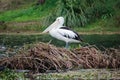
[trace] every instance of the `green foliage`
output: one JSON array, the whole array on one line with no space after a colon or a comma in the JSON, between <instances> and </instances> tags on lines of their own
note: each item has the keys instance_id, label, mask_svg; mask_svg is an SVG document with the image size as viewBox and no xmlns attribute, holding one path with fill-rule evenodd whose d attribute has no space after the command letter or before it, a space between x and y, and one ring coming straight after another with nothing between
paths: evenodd
<instances>
[{"instance_id":1,"label":"green foliage","mask_svg":"<svg viewBox=\"0 0 120 80\"><path fill-rule=\"evenodd\" d=\"M0 16L0 20L3 21L21 21L34 20L35 18L40 19L36 17L41 17L41 15L37 13L42 13L43 14L45 12L41 12L41 9L40 11L41 8L37 8L37 9L34 7L29 7L31 8L21 10L9 11L1 15ZM42 15L42 16L43 16L44 15Z\"/></svg>"},{"instance_id":2,"label":"green foliage","mask_svg":"<svg viewBox=\"0 0 120 80\"><path fill-rule=\"evenodd\" d=\"M54 8L52 7L56 5L55 4L56 0L54 0L48 1L50 0L46 1L46 3L41 6L42 5L35 5L35 3L33 3L33 5L31 7L23 9L25 8L22 9L14 10L12 10L8 11L1 14L0 15L0 21L21 21L36 20L40 20L40 19L45 17L45 16L49 14L47 13L50 13L52 8Z\"/></svg>"},{"instance_id":3,"label":"green foliage","mask_svg":"<svg viewBox=\"0 0 120 80\"><path fill-rule=\"evenodd\" d=\"M116 2L112 0L58 0L56 10L55 9L54 13L50 14L50 20L51 18L53 19L57 17L58 16L64 16L66 21L66 25L69 26L77 27L84 26L87 24L88 24L102 18L104 19L112 17L114 15L115 11L114 7L117 2ZM51 24L51 21L50 22Z\"/></svg>"},{"instance_id":4,"label":"green foliage","mask_svg":"<svg viewBox=\"0 0 120 80\"><path fill-rule=\"evenodd\" d=\"M9 69L7 69L2 72L0 72L0 79L5 80L13 80L17 79L18 75L13 71Z\"/></svg>"},{"instance_id":5,"label":"green foliage","mask_svg":"<svg viewBox=\"0 0 120 80\"><path fill-rule=\"evenodd\" d=\"M80 27L84 26L88 27L88 29L86 27L83 31L83 29L82 27L83 32L86 28L88 30L89 28L93 26L94 29L96 29L95 31L100 31L97 29L101 28L103 29L101 30L108 30L112 31L112 29L112 28L117 27L115 28L117 29L113 29L113 31L118 29L117 28L118 26L119 28L120 19L120 15L119 17L120 11L120 7L119 5L120 1L118 0L46 0L45 4L41 5L35 5L36 1L31 0L30 5L24 8L27 4L18 9L9 10L1 13L0 16L0 21L5 21L5 23L10 22L20 22L20 23L24 22L28 23L26 22L38 21L42 24L36 25L38 24L23 26L21 28L21 25L15 26L14 25L10 26L9 27L9 23L8 26L0 26L0 30L2 31L3 30L17 31L32 31L30 30L37 31L42 31L48 26L59 16L63 16L64 17L66 22L65 23L66 26L74 28L75 26L75 28L80 30ZM15 5L19 3L19 1L20 1L21 5L22 5L21 1L20 0L13 2L15 3L13 4ZM98 20L102 20L99 22L103 22L102 25L99 26L99 23L97 26ZM28 2L29 2L29 0L25 0L23 3L24 4ZM92 24L96 24L96 25L90 25ZM105 20L105 22L102 21ZM95 28L94 26L95 26L97 27ZM91 26L88 26L89 25Z\"/></svg>"},{"instance_id":6,"label":"green foliage","mask_svg":"<svg viewBox=\"0 0 120 80\"><path fill-rule=\"evenodd\" d=\"M96 80L101 79L107 80L111 79L115 78L113 79L117 79L119 78L118 74L119 76L119 70L113 69L82 69L74 71L70 71L59 73L45 73L41 74L41 73L36 75L36 74L31 75L30 77L33 77L31 76L35 75L34 77L30 79L31 78L27 78L23 75L25 75L25 73L15 73L14 71L7 69L3 72L0 72L1 73L0 76L0 80L34 80L32 79L39 80L82 80L86 79L89 80L87 79L91 80L91 79L93 80L98 79Z\"/></svg>"},{"instance_id":7,"label":"green foliage","mask_svg":"<svg viewBox=\"0 0 120 80\"><path fill-rule=\"evenodd\" d=\"M5 70L0 72L0 80L22 80L20 79L24 80L27 80L24 76L25 73L18 73L13 70L6 68Z\"/></svg>"}]
</instances>

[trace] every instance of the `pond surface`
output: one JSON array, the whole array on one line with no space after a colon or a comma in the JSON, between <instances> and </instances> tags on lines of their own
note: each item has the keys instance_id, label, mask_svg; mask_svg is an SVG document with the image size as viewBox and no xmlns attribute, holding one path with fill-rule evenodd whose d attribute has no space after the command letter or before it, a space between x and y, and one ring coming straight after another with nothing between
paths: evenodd
<instances>
[{"instance_id":1,"label":"pond surface","mask_svg":"<svg viewBox=\"0 0 120 80\"><path fill-rule=\"evenodd\" d=\"M2 45L10 47L19 46L23 46L25 44L29 44L38 42L42 42L49 43L51 40L51 44L55 44L53 45L60 47L64 47L65 45L66 44L62 41L56 40L58 39L53 38L49 35L0 35L0 45ZM104 48L102 47L108 48L113 47L118 48L120 45L120 34L108 35L103 35L93 34L91 35L81 35L82 40L83 38L84 43L81 43L82 46L89 45L87 44L94 45L95 45L100 48ZM71 46L72 48L76 47L80 47L79 46L78 44L73 44L72 42Z\"/></svg>"}]
</instances>

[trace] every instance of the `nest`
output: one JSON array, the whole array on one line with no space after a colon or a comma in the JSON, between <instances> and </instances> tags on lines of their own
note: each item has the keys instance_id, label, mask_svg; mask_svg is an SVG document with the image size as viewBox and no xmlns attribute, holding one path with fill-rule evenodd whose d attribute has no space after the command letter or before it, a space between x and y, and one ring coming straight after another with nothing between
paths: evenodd
<instances>
[{"instance_id":1,"label":"nest","mask_svg":"<svg viewBox=\"0 0 120 80\"><path fill-rule=\"evenodd\" d=\"M82 47L78 49L71 50L67 50L63 48L58 48L52 45L43 43L37 43L39 44L35 44L26 49L24 48L18 51L18 54L11 57L1 59L0 62L0 66L5 66L9 68L14 69L31 70L37 72L46 72L48 70L63 70L67 69L84 68L120 68L120 50L118 49L108 49L104 51L103 52L94 47L86 46L88 47Z\"/></svg>"}]
</instances>

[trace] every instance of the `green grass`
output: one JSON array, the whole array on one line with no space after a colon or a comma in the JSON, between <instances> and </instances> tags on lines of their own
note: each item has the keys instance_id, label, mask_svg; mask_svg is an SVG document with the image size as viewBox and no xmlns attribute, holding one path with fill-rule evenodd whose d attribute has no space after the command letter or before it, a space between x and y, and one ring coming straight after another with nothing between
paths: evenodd
<instances>
[{"instance_id":1,"label":"green grass","mask_svg":"<svg viewBox=\"0 0 120 80\"><path fill-rule=\"evenodd\" d=\"M41 18L35 18L35 16L30 16L33 18L31 18L28 16L22 16L22 18L20 17L14 19L16 20L12 22L8 22L6 25L8 26L1 26L0 29L1 32L14 32L12 33L16 32L14 33L19 32L32 32L39 33L45 30L47 26L45 24L44 26L44 21L39 19L43 18L42 17L41 15ZM93 34L100 33L106 33L106 32L110 33L114 32L112 33L118 32L119 34L120 27L115 25L112 21L114 20L112 19L104 19L106 20L102 19L98 19L100 20L95 21L97 22L91 23L90 24L83 27L72 27L73 30L79 33L89 34L90 33L95 33ZM19 21L23 19L26 21ZM29 19L29 20L32 19L31 21L26 20ZM19 22L16 22L17 21Z\"/></svg>"},{"instance_id":2,"label":"green grass","mask_svg":"<svg viewBox=\"0 0 120 80\"><path fill-rule=\"evenodd\" d=\"M0 21L5 21L7 26L5 30L4 28L5 27L0 25L0 32L27 32L25 31L30 32L42 32L47 26L45 25L50 25L50 23L46 23L44 22L47 16L48 18L49 14L52 14L52 12L56 12L54 10L57 4L56 2L58 1L54 0L46 0L46 3L45 4L36 6L34 0L33 5L31 2L30 6L26 5L22 5L24 6L28 6L26 8L22 7L18 9L9 10L1 13L0 16ZM88 24L82 27L78 26L75 27L71 26L75 31L80 32L86 32L84 33L91 32L96 32L94 33L101 32L119 32L120 29L119 24L119 22L117 26L116 23L117 19L114 19L114 16L110 18L105 18L99 19L94 22ZM115 16L118 15L118 19L119 17L119 12L120 12L119 10ZM33 25L29 25L27 23L29 22ZM32 24L34 23L32 22L37 22L37 25L36 23ZM19 24L20 22L21 24L20 26ZM25 23L26 25L23 24L22 23ZM51 22L53 22L52 19Z\"/></svg>"},{"instance_id":3,"label":"green grass","mask_svg":"<svg viewBox=\"0 0 120 80\"><path fill-rule=\"evenodd\" d=\"M93 23L91 23L85 26L81 27L78 27L72 28L78 32L87 32L85 33L90 32L92 33L93 31L93 33L100 32L119 32L120 28L120 27L115 25L113 21L113 18L109 18L111 19L100 19Z\"/></svg>"},{"instance_id":4,"label":"green grass","mask_svg":"<svg viewBox=\"0 0 120 80\"><path fill-rule=\"evenodd\" d=\"M28 31L32 32L30 31L34 32L43 31L45 29L43 25L44 21L44 18L48 16L49 16L50 12L51 14L52 12L53 11L55 6L56 6L56 0L50 0L46 1L46 3L42 5L37 5L33 4L33 5L29 7L24 9L25 8L20 8L16 10L12 10L6 11L0 14L0 21L4 21L6 22L5 25L7 26L5 30L4 27L5 26L0 25L0 32L19 32L17 31L26 32L26 31L30 32ZM29 23L30 23L30 25L26 24ZM33 22L37 22L37 24L35 23ZM23 24L25 23L26 25Z\"/></svg>"},{"instance_id":5,"label":"green grass","mask_svg":"<svg viewBox=\"0 0 120 80\"><path fill-rule=\"evenodd\" d=\"M10 69L6 68L5 70L0 72L0 80L17 80L18 78L21 79L26 79L24 77L24 73L17 73L14 71Z\"/></svg>"},{"instance_id":6,"label":"green grass","mask_svg":"<svg viewBox=\"0 0 120 80\"><path fill-rule=\"evenodd\" d=\"M39 7L35 9L35 7L29 7L31 8L21 10L9 11L5 13L0 15L0 20L3 21L22 21L35 20L39 19L44 16L48 14L47 13L46 11L41 11L41 7L39 5Z\"/></svg>"},{"instance_id":7,"label":"green grass","mask_svg":"<svg viewBox=\"0 0 120 80\"><path fill-rule=\"evenodd\" d=\"M53 8L56 4L56 1L54 0L50 0L52 1L46 1L46 3L41 6L42 5L38 5L38 6L34 4L34 5L25 9L12 10L8 11L5 12L0 14L0 21L22 21L35 20L39 20L39 19L44 17L45 16L49 15L49 13L51 13Z\"/></svg>"},{"instance_id":8,"label":"green grass","mask_svg":"<svg viewBox=\"0 0 120 80\"><path fill-rule=\"evenodd\" d=\"M80 79L85 80L83 79L87 80L85 79L89 80L87 79L92 80L90 79L95 80L102 79L102 80L117 79L118 79L120 74L119 71L120 70L114 69L80 69L76 71L72 71L57 73L42 73L35 75L34 73L33 75L31 74L27 79L24 75L28 74L26 73L16 73L16 72L9 69L7 69L1 72L0 73L0 80L18 80L16 79L23 80L30 80L30 77L34 76L33 78L36 80L80 80L78 79L82 80Z\"/></svg>"}]
</instances>

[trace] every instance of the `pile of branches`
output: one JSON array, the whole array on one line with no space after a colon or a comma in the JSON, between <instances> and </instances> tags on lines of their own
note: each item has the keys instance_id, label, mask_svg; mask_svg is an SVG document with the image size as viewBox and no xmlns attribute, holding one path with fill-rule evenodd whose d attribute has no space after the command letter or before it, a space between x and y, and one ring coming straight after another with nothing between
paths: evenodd
<instances>
[{"instance_id":1,"label":"pile of branches","mask_svg":"<svg viewBox=\"0 0 120 80\"><path fill-rule=\"evenodd\" d=\"M18 54L11 57L0 59L0 66L5 66L11 69L15 69L30 70L37 72L46 72L48 70L64 70L68 69L83 68L120 68L120 50L118 49L110 49L103 51L103 52L98 49L94 47L86 46L87 47L82 47L78 49L70 50L72 51L62 48L58 48L52 45L43 43L37 43L39 44L35 44L30 47L27 50L24 48L18 51Z\"/></svg>"},{"instance_id":2,"label":"pile of branches","mask_svg":"<svg viewBox=\"0 0 120 80\"><path fill-rule=\"evenodd\" d=\"M115 49L113 48L107 49L104 51L102 51L97 48L93 46L88 46L86 47L81 47L83 48L73 50L74 53L78 56L80 60L80 64L82 64L83 68L120 68L120 49Z\"/></svg>"}]
</instances>

